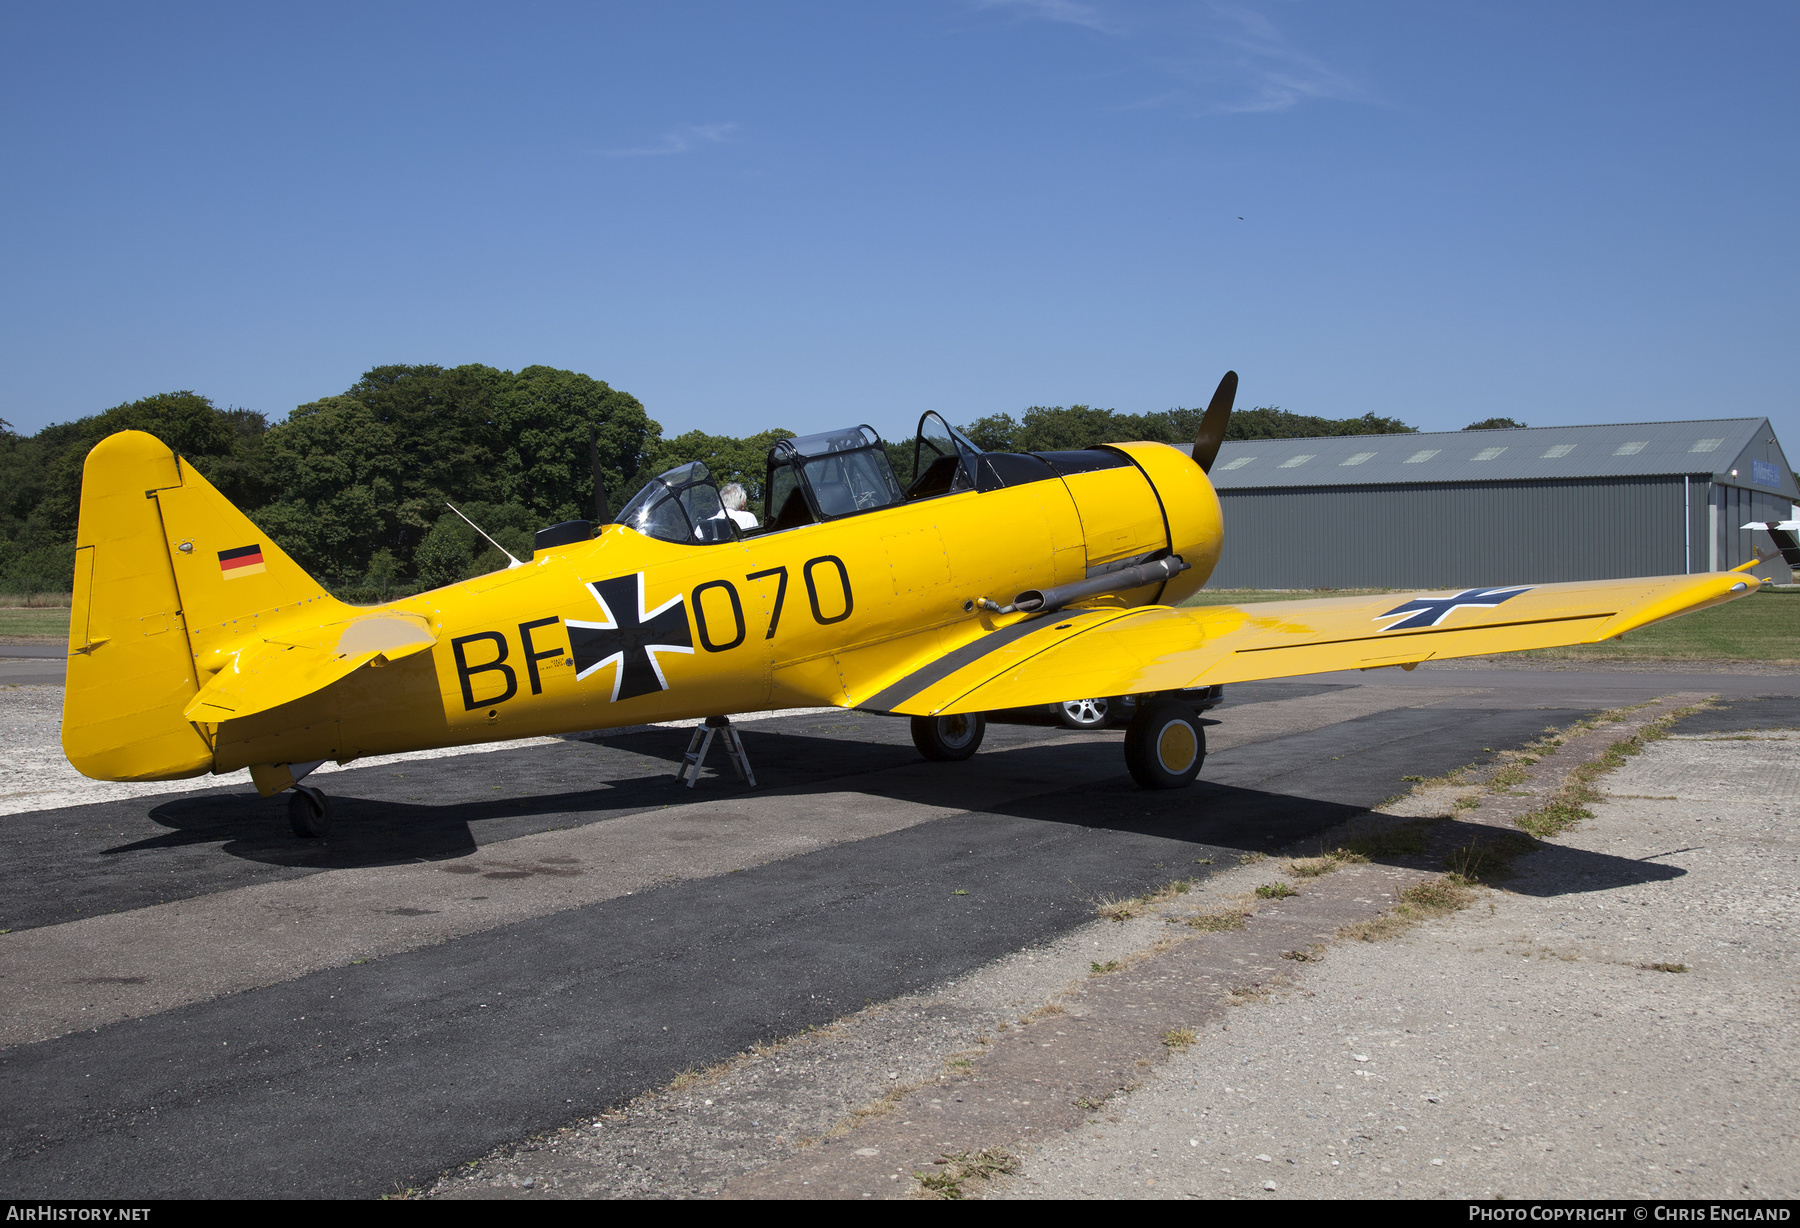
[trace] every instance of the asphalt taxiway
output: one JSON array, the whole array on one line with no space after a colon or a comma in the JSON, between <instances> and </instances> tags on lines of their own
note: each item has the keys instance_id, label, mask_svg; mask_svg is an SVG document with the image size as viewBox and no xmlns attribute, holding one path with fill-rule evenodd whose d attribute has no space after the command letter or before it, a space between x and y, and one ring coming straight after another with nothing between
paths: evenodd
<instances>
[{"instance_id":1,"label":"asphalt taxiway","mask_svg":"<svg viewBox=\"0 0 1800 1228\"><path fill-rule=\"evenodd\" d=\"M805 713L743 726L763 788L751 792L712 771L693 792L672 783L687 731L662 728L346 770L322 779L336 805L329 844L289 836L280 799L262 800L241 783L23 812L0 818L0 996L0 1145L9 1197L372 1196L407 1187L512 1140L608 1109L693 1067L967 972L1086 923L1097 900L1208 872L1238 854L1294 844L1405 790L1404 780L1480 761L1593 711L1680 690L1740 695L1800 694L1800 679L1735 675L1419 670L1235 686L1209 729L1210 756L1200 786L1169 794L1142 793L1124 775L1118 732L1074 733L1040 723L994 724L983 752L965 764L924 764L900 720L852 713ZM51 688L23 685L0 695L38 723L13 722L19 744L44 744Z\"/></svg>"}]
</instances>

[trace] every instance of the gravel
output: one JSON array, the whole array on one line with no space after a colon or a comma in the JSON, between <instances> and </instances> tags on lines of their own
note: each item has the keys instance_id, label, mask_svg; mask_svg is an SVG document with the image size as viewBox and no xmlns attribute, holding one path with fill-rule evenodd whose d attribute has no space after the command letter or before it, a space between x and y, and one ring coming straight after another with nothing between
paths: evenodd
<instances>
[{"instance_id":1,"label":"gravel","mask_svg":"<svg viewBox=\"0 0 1800 1228\"><path fill-rule=\"evenodd\" d=\"M1800 960L1794 952L1800 736L1725 734L1658 741L1606 778L1594 816L1518 863L1519 874L1460 914L1384 944L1338 943L1288 991L1240 1008L1233 1023L1173 1058L1112 1114L1037 1147L1004 1192L1027 1197L1794 1198L1800 1191L1795 1149ZM1596 883L1566 849L1630 859L1647 868L1635 881Z\"/></svg>"}]
</instances>

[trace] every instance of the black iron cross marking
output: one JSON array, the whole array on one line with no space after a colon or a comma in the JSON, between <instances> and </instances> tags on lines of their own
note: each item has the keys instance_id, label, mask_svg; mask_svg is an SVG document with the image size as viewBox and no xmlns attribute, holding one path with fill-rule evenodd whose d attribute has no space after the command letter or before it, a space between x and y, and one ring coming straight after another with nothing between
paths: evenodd
<instances>
[{"instance_id":1,"label":"black iron cross marking","mask_svg":"<svg viewBox=\"0 0 1800 1228\"><path fill-rule=\"evenodd\" d=\"M644 574L635 574L588 584L602 610L605 622L566 621L578 681L609 665L615 665L611 702L669 689L656 654L667 652L694 654L693 640L680 593L654 610L645 610L643 598Z\"/></svg>"},{"instance_id":2,"label":"black iron cross marking","mask_svg":"<svg viewBox=\"0 0 1800 1228\"><path fill-rule=\"evenodd\" d=\"M1386 631L1437 626L1455 609L1461 606L1491 608L1529 590L1535 586L1521 586L1510 588L1480 588L1467 590L1449 597L1414 599L1376 617L1373 622L1403 614L1411 615L1381 630Z\"/></svg>"}]
</instances>

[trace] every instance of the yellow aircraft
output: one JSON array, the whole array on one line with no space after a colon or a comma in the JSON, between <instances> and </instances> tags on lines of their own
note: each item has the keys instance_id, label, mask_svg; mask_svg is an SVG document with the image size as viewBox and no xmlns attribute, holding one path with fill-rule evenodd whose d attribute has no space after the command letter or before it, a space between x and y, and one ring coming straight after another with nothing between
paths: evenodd
<instances>
[{"instance_id":1,"label":"yellow aircraft","mask_svg":"<svg viewBox=\"0 0 1800 1228\"><path fill-rule=\"evenodd\" d=\"M910 716L915 743L928 759L959 760L976 752L987 712L1098 695L1144 695L1125 735L1125 763L1144 788L1179 788L1195 779L1205 755L1204 730L1181 691L1233 682L1593 642L1754 591L1761 581L1737 572L1235 606L1175 608L1205 583L1222 550L1221 506L1207 475L1224 435L1238 378L1228 372L1206 413L1192 456L1158 442L1032 454L984 453L934 412L923 415L914 444L916 480L903 490L875 431L867 426L783 441L768 456L765 521L748 529L725 510L712 475L698 462L659 475L597 532L583 520L540 531L530 562L373 608L335 600L196 471L150 434L126 431L103 440L85 459L63 725L64 752L79 771L101 780L170 780L247 768L264 797L292 789L288 816L297 835L324 836L329 807L303 776L324 761L660 721L710 717L700 759L715 729L749 777L728 714L822 704Z\"/></svg>"}]
</instances>

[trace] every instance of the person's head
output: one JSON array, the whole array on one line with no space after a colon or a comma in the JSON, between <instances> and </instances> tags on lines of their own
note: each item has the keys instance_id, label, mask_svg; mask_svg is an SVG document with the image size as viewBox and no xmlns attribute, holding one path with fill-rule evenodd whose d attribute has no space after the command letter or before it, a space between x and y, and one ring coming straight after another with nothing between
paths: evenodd
<instances>
[{"instance_id":1,"label":"person's head","mask_svg":"<svg viewBox=\"0 0 1800 1228\"><path fill-rule=\"evenodd\" d=\"M720 495L725 508L734 511L741 511L745 509L747 500L744 488L736 482L728 484L721 488Z\"/></svg>"}]
</instances>

